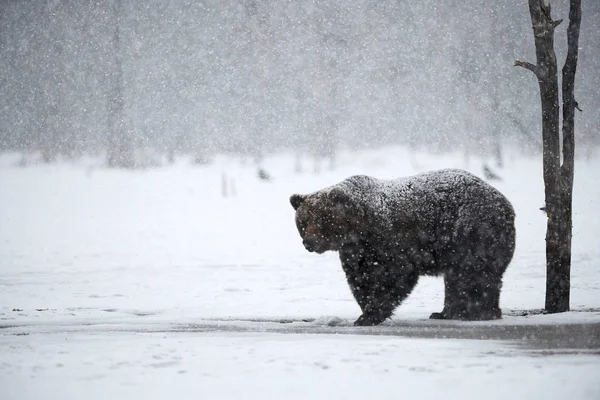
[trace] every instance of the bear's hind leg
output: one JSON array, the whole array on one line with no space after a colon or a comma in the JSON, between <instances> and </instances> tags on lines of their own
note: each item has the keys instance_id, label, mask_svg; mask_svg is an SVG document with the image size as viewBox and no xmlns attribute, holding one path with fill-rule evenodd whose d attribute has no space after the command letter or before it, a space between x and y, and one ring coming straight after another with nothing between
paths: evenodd
<instances>
[{"instance_id":1,"label":"bear's hind leg","mask_svg":"<svg viewBox=\"0 0 600 400\"><path fill-rule=\"evenodd\" d=\"M501 277L496 277L485 274L472 282L467 292L468 294L466 311L462 319L469 320L487 320L500 319L502 315L499 304L502 281Z\"/></svg>"},{"instance_id":2,"label":"bear's hind leg","mask_svg":"<svg viewBox=\"0 0 600 400\"><path fill-rule=\"evenodd\" d=\"M466 302L461 296L460 290L459 277L455 275L454 271L450 270L444 276L444 309L440 312L435 312L430 315L429 319L461 319L460 317L465 314L466 308Z\"/></svg>"},{"instance_id":3,"label":"bear's hind leg","mask_svg":"<svg viewBox=\"0 0 600 400\"><path fill-rule=\"evenodd\" d=\"M488 273L482 273L474 274L469 271L465 271L458 273L451 271L445 275L445 304L442 313L433 313L429 318L437 319L478 320L489 320L501 318L501 311L499 306L500 292L502 284L501 278Z\"/></svg>"}]
</instances>

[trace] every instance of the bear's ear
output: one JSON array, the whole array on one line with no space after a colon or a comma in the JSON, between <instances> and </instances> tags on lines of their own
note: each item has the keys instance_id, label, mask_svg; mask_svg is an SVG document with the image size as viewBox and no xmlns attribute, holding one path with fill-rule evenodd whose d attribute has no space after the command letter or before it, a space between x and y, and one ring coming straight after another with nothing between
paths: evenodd
<instances>
[{"instance_id":1,"label":"bear's ear","mask_svg":"<svg viewBox=\"0 0 600 400\"><path fill-rule=\"evenodd\" d=\"M298 194L293 194L290 198L290 202L295 211L296 210L297 210L304 201L306 197L306 196Z\"/></svg>"}]
</instances>

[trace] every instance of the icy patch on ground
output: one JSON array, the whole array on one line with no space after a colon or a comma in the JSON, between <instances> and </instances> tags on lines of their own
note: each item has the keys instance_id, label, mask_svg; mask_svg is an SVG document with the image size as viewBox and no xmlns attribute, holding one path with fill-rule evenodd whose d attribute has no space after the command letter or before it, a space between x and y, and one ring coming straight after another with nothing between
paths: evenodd
<instances>
[{"instance_id":1,"label":"icy patch on ground","mask_svg":"<svg viewBox=\"0 0 600 400\"><path fill-rule=\"evenodd\" d=\"M317 319L314 321L315 325L320 325L333 327L336 326L350 326L353 324L352 323L348 321L338 317L333 316L330 316L326 317L321 317Z\"/></svg>"},{"instance_id":2,"label":"icy patch on ground","mask_svg":"<svg viewBox=\"0 0 600 400\"><path fill-rule=\"evenodd\" d=\"M528 399L536 398L559 399L591 399L600 396L597 372L600 365L598 356L570 354L551 355L534 351L525 353L501 342L459 340L407 339L387 336L289 335L262 333L136 333L126 335L118 333L56 334L2 337L3 359L0 365L0 383L4 399L87 399L128 398L152 399L169 398L186 399L209 398L230 399L249 398L254 399L275 398L298 399L363 398L396 399L400 396L423 399L453 398L472 399Z\"/></svg>"}]
</instances>

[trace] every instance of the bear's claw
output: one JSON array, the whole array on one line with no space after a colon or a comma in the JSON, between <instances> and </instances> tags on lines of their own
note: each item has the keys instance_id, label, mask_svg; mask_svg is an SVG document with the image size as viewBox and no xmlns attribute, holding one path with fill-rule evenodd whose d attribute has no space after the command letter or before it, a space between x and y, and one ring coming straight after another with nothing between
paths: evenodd
<instances>
[{"instance_id":1,"label":"bear's claw","mask_svg":"<svg viewBox=\"0 0 600 400\"><path fill-rule=\"evenodd\" d=\"M354 323L354 326L373 326L381 324L387 318L382 318L378 316L370 315L366 315L362 314Z\"/></svg>"},{"instance_id":2,"label":"bear's claw","mask_svg":"<svg viewBox=\"0 0 600 400\"><path fill-rule=\"evenodd\" d=\"M429 317L429 319L439 319L437 320L447 319L446 315L442 312L433 312Z\"/></svg>"}]
</instances>

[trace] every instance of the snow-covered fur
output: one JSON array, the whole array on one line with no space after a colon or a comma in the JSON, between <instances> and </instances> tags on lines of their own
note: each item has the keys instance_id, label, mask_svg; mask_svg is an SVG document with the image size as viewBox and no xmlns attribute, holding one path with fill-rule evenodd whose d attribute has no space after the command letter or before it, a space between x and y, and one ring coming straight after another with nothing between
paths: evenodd
<instances>
[{"instance_id":1,"label":"snow-covered fur","mask_svg":"<svg viewBox=\"0 0 600 400\"><path fill-rule=\"evenodd\" d=\"M432 314L430 318L445 319L483 320L501 318L499 299L503 275L512 258L515 244L514 210L510 203L499 191L474 175L462 170L446 169L393 180L380 180L366 176L353 176L335 185L308 195L293 194L289 200L296 211L296 224L307 250L322 253L329 250L338 251L351 290L363 313L354 325L377 325L391 316L394 310L410 293L416 284L420 275L443 275L445 282L444 310Z\"/></svg>"}]
</instances>

